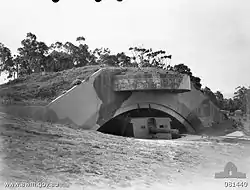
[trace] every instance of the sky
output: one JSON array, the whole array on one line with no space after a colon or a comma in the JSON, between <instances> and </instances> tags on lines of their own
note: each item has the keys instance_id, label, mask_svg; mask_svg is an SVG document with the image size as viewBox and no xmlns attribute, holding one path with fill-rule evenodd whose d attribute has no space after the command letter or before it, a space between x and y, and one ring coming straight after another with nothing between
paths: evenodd
<instances>
[{"instance_id":1,"label":"sky","mask_svg":"<svg viewBox=\"0 0 250 190\"><path fill-rule=\"evenodd\" d=\"M172 55L171 65L183 63L189 66L194 76L200 77L203 87L207 86L213 91L221 91L225 97L231 97L237 86L250 86L250 0L244 0L127 0L123 0L123 2L119 2L115 0L103 0L98 3L93 0L61 0L57 3L53 3L52 0L0 0L0 42L9 48L15 54L18 48L28 32L34 33L37 37L39 41L43 41L48 45L57 41L65 42L68 41L75 42L78 36L82 36L86 38L86 42L91 49L99 47L105 47L110 48L112 52L116 53L121 52L128 52L128 47L142 45L146 48L161 49ZM0 75L0 83L4 82L4 77Z\"/></svg>"}]
</instances>

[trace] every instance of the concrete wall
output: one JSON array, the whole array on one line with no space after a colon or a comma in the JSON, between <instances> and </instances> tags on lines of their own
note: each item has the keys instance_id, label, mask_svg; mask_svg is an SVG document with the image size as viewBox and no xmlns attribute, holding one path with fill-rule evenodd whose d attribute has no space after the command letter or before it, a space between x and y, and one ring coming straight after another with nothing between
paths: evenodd
<instances>
[{"instance_id":1,"label":"concrete wall","mask_svg":"<svg viewBox=\"0 0 250 190\"><path fill-rule=\"evenodd\" d=\"M131 74L126 73L122 75L117 75L112 78L114 78L113 87L114 91L127 91L146 90L163 90L167 91L169 90L179 92L186 92L191 90L190 77L187 75L182 74L173 72L162 72L157 71L159 72L154 71L156 72L135 72Z\"/></svg>"},{"instance_id":2,"label":"concrete wall","mask_svg":"<svg viewBox=\"0 0 250 190\"><path fill-rule=\"evenodd\" d=\"M146 103L151 104L155 104L160 105L168 109L162 110L178 119L182 123L188 128L191 128L187 125L191 125L194 130L197 131L210 126L215 122L222 122L222 114L218 108L205 96L199 91L194 88L190 92L180 93L173 93L157 91L133 92L131 96L127 100L123 102L122 106L117 111L119 114L129 110L128 107L131 107L130 110L135 108L131 105L144 104ZM168 110L172 110L171 112ZM188 131L191 132L191 130Z\"/></svg>"},{"instance_id":3,"label":"concrete wall","mask_svg":"<svg viewBox=\"0 0 250 190\"><path fill-rule=\"evenodd\" d=\"M95 79L102 71L102 69L98 70L98 71L91 75L89 79L82 82L81 84L74 87L64 94L50 103L47 109L54 113L51 119L55 122L69 123L73 123L78 126L80 126L86 129L91 129L95 125L97 120L99 116L99 110L101 106L102 102L98 96L93 86Z\"/></svg>"},{"instance_id":4,"label":"concrete wall","mask_svg":"<svg viewBox=\"0 0 250 190\"><path fill-rule=\"evenodd\" d=\"M97 130L102 125L116 115L132 109L136 108L138 104L146 106L151 105L159 109L168 113L176 118L188 128L194 132L209 126L214 122L221 122L221 114L217 108L199 91L192 87L190 92L180 93L172 93L164 91L128 91L122 92L114 91L113 86L114 79L113 76L121 73L124 70L116 68L104 68L97 71L81 84L74 87L53 101L47 107L2 107L3 112L8 112L18 116L27 116L45 121L48 121L62 123L69 123L75 126L86 129Z\"/></svg>"},{"instance_id":5,"label":"concrete wall","mask_svg":"<svg viewBox=\"0 0 250 190\"><path fill-rule=\"evenodd\" d=\"M138 99L135 99L134 103L133 103L126 105L126 104L122 106L122 107L117 110L114 116L116 116L128 111L140 108L150 108L158 110L166 113L177 119L179 122L183 124L189 133L195 133L195 131L192 125L179 113L173 109L164 105L165 104L160 104L154 100L150 102L151 101L138 101Z\"/></svg>"},{"instance_id":6,"label":"concrete wall","mask_svg":"<svg viewBox=\"0 0 250 190\"><path fill-rule=\"evenodd\" d=\"M218 107L214 105L215 104L211 102L208 97L207 97L201 92L193 87L191 92L183 94L183 100L185 100L185 102L188 102L187 106L189 107L193 114L197 116L201 122L203 127L209 127L214 123L222 122L224 118L223 115L223 114Z\"/></svg>"}]
</instances>

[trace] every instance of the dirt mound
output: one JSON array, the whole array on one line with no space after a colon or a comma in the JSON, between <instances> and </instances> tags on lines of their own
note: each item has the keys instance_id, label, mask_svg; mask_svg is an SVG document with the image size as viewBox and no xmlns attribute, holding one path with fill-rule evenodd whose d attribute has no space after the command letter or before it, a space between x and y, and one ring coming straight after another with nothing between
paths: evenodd
<instances>
[{"instance_id":1,"label":"dirt mound","mask_svg":"<svg viewBox=\"0 0 250 190\"><path fill-rule=\"evenodd\" d=\"M219 183L218 181L214 181L214 173L222 170L227 161L233 161L244 172L250 172L249 166L244 159L250 159L250 147L244 144L230 143L218 143L214 141L201 142L195 141L185 141L143 140L119 137L104 134L94 131L85 131L73 129L68 126L56 124L36 122L29 120L19 119L2 113L0 114L1 166L1 182L35 182L58 183L62 186L70 186L70 189L79 189L81 185L85 189L108 189L113 188L117 189L121 187L131 189L136 186L155 189L155 183L161 184L164 189L171 185L190 183L190 180L197 184L204 180Z\"/></svg>"},{"instance_id":2,"label":"dirt mound","mask_svg":"<svg viewBox=\"0 0 250 190\"><path fill-rule=\"evenodd\" d=\"M76 79L83 80L92 74L101 67L98 66L88 66L66 70L60 72L56 72L46 73L44 76L40 73L35 73L28 76L22 77L19 78L2 85L0 85L0 101L2 98L2 103L10 104L41 105L46 105L64 91L69 89L71 87L71 83Z\"/></svg>"},{"instance_id":3,"label":"dirt mound","mask_svg":"<svg viewBox=\"0 0 250 190\"><path fill-rule=\"evenodd\" d=\"M59 72L51 72L44 75L40 73L36 73L26 76L10 81L6 84L0 85L0 100L2 100L0 103L7 104L35 105L47 105L48 103L67 90L71 88L73 83L77 80L77 81L86 79L88 77L103 66L93 65L92 66L88 66L70 69ZM121 74L128 75L136 73L142 74L149 73L159 73L164 74L167 72L172 74L179 75L180 74L176 73L162 69L156 68L143 68L125 67L121 69ZM118 68L116 67L109 67L112 68Z\"/></svg>"}]
</instances>

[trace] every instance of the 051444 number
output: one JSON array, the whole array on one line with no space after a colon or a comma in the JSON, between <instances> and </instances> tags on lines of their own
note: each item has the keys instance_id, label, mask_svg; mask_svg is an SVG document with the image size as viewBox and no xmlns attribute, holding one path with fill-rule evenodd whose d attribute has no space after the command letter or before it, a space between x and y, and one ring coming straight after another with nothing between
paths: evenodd
<instances>
[{"instance_id":1,"label":"051444 number","mask_svg":"<svg viewBox=\"0 0 250 190\"><path fill-rule=\"evenodd\" d=\"M244 181L240 181L242 182L225 182L225 187L248 187L248 182Z\"/></svg>"}]
</instances>

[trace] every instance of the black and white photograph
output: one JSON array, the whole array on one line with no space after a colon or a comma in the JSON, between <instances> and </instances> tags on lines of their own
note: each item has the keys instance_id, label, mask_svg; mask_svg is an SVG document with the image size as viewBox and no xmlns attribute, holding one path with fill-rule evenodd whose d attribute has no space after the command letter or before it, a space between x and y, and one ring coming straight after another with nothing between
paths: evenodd
<instances>
[{"instance_id":1,"label":"black and white photograph","mask_svg":"<svg viewBox=\"0 0 250 190\"><path fill-rule=\"evenodd\" d=\"M0 0L0 190L173 190L199 190L250 189L250 0L61 0Z\"/></svg>"}]
</instances>

